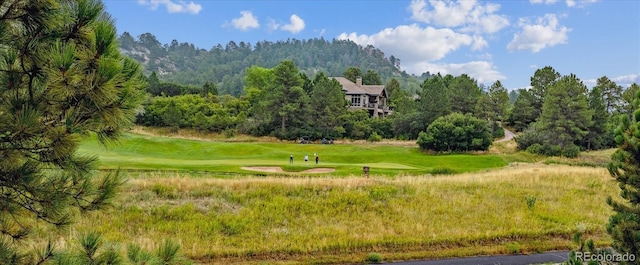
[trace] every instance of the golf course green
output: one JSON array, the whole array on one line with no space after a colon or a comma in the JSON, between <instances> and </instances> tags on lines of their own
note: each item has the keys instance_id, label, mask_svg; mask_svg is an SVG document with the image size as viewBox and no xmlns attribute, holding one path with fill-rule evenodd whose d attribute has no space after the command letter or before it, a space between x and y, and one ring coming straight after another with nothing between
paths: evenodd
<instances>
[{"instance_id":1,"label":"golf course green","mask_svg":"<svg viewBox=\"0 0 640 265\"><path fill-rule=\"evenodd\" d=\"M425 154L417 147L408 146L386 145L372 143L321 145L323 144L299 144L292 142L273 142L239 143L191 140L133 134L127 133L117 142L106 147L98 143L95 136L84 140L78 151L82 154L99 156L102 169L145 170L204 171L222 176L235 175L251 175L260 174L259 171L246 170L247 167L280 167L285 173L302 174L313 168L334 169L322 171L324 175L329 174L335 176L361 175L364 166L369 166L371 175L384 175L393 176L402 175L445 174L470 172L506 166L507 162L501 156L491 155L457 154L437 155ZM314 154L319 155L319 164L315 164ZM289 160L290 155L295 157L292 165ZM305 163L303 157L308 155L309 161Z\"/></svg>"}]
</instances>

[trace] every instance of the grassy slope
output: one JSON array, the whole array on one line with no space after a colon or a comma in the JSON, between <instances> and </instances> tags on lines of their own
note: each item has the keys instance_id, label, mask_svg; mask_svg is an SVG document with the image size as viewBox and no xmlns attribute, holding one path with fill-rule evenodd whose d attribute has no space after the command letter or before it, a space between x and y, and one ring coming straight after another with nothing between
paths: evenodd
<instances>
[{"instance_id":1,"label":"grassy slope","mask_svg":"<svg viewBox=\"0 0 640 265\"><path fill-rule=\"evenodd\" d=\"M182 244L183 250L188 256L205 263L271 262L282 261L289 263L331 262L340 263L362 261L368 252L380 252L386 260L507 253L532 252L573 247L570 239L574 232L584 229L590 237L601 243L606 239L605 224L611 212L605 201L606 196L616 194L616 186L604 169L561 165L528 164L486 172L434 177L369 178L250 178L228 179L193 177L187 174L146 172L131 178L112 210L85 218L77 227L81 230L89 227L104 232L108 238L125 242L132 241L150 248L165 238L173 238ZM525 201L529 197L536 197L536 204L530 209Z\"/></svg>"},{"instance_id":2,"label":"grassy slope","mask_svg":"<svg viewBox=\"0 0 640 265\"><path fill-rule=\"evenodd\" d=\"M108 238L124 242L135 242L152 249L164 238L176 238L187 255L203 263L326 263L361 262L368 252L380 252L386 260L528 252L573 248L570 238L575 231L586 230L590 237L605 245L608 239L604 228L611 211L604 201L607 195L616 195L617 188L605 169L596 167L577 167L568 165L597 166L607 161L611 151L584 153L577 159L542 158L515 152L509 142L494 146L488 155L451 155L433 156L420 153L416 147L371 144L303 145L272 142L262 143L241 143L183 140L127 134L120 146L104 149L92 141L85 142L80 150L85 153L95 153L102 159L104 168L120 167L145 170L125 173L130 180L111 211L96 214L81 221L77 230L96 229L105 233ZM373 172L394 177L293 178L272 177L221 179L222 172L253 174L239 170L242 165L271 165L294 169L307 167L301 161L302 155L320 153L322 165L336 168L336 176L360 175L362 164L372 165ZM435 168L477 172L436 177L412 176L429 172ZM506 162L544 162L534 164L522 163L490 171L481 169L502 167ZM527 208L526 198L536 197L536 205L531 209ZM292 152L296 157L296 166L288 167L288 157ZM176 169L181 171L152 171L156 169Z\"/></svg>"},{"instance_id":3,"label":"grassy slope","mask_svg":"<svg viewBox=\"0 0 640 265\"><path fill-rule=\"evenodd\" d=\"M334 175L361 175L363 165L370 165L372 175L387 175L408 174L417 175L430 173L435 170L440 171L467 172L504 166L507 164L502 157L494 155L468 155L464 154L444 155L425 155L416 147L367 144L342 144L328 145L312 144L304 145L292 143L240 143L201 141L130 134L126 134L119 144L106 148L100 146L94 138L84 142L80 149L81 153L95 154L99 156L103 168L113 168L155 170L191 170L250 174L239 168L243 166L277 166L288 167L289 157L293 153L296 166L306 166L303 161L304 155L308 155L313 160L313 154L318 153L322 167L336 168ZM310 161L308 167L315 167L314 163Z\"/></svg>"}]
</instances>

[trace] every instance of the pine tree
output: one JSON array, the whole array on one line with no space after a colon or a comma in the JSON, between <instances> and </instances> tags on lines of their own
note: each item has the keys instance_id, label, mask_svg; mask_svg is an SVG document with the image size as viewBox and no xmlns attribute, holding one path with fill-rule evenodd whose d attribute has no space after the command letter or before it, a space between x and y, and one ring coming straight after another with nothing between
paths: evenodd
<instances>
[{"instance_id":1,"label":"pine tree","mask_svg":"<svg viewBox=\"0 0 640 265\"><path fill-rule=\"evenodd\" d=\"M369 69L364 75L362 78L362 81L364 85L382 85L382 81L378 73L373 70Z\"/></svg>"},{"instance_id":2,"label":"pine tree","mask_svg":"<svg viewBox=\"0 0 640 265\"><path fill-rule=\"evenodd\" d=\"M144 81L139 64L121 55L116 42L116 30L102 3L95 0L18 0L0 2L0 254L0 264L42 263L51 256L25 256L18 243L31 234L30 218L60 227L71 223L75 212L101 209L111 200L121 181L116 173L99 179L94 177L95 157L76 153L82 136L92 132L104 143L117 139L121 131L132 123L141 101Z\"/></svg>"},{"instance_id":3,"label":"pine tree","mask_svg":"<svg viewBox=\"0 0 640 265\"><path fill-rule=\"evenodd\" d=\"M540 132L546 135L552 135L555 137L548 137L544 145L559 148L562 152L571 150L572 153L576 147L575 143L583 139L588 133L588 129L591 125L593 112L589 108L586 96L587 88L574 74L561 77L548 88L542 109L542 113L539 120L540 124ZM573 152L570 156L574 156Z\"/></svg>"},{"instance_id":4,"label":"pine tree","mask_svg":"<svg viewBox=\"0 0 640 265\"><path fill-rule=\"evenodd\" d=\"M607 113L613 113L616 111L620 111L622 100L622 95L623 91L622 86L617 85L616 83L605 76L604 76L597 79L596 83L596 87L602 92L602 96L605 104Z\"/></svg>"},{"instance_id":5,"label":"pine tree","mask_svg":"<svg viewBox=\"0 0 640 265\"><path fill-rule=\"evenodd\" d=\"M532 102L535 114L536 115L534 120L538 118L541 114L543 104L549 88L562 76L555 69L550 66L547 66L540 69L536 70L533 76L531 77L530 82L532 88L530 92L533 97L533 102Z\"/></svg>"},{"instance_id":6,"label":"pine tree","mask_svg":"<svg viewBox=\"0 0 640 265\"><path fill-rule=\"evenodd\" d=\"M621 190L620 195L622 201L613 199L612 197L607 198L607 202L613 209L615 213L610 217L607 231L613 239L612 247L620 253L628 253L640 258L640 111L638 107L640 103L640 93L637 93L633 104L636 110L631 118L623 116L618 127L615 132L615 137L618 148L612 156L612 162L609 163L608 168L610 173L619 184Z\"/></svg>"},{"instance_id":7,"label":"pine tree","mask_svg":"<svg viewBox=\"0 0 640 265\"><path fill-rule=\"evenodd\" d=\"M583 146L588 149L597 149L602 148L603 144L603 139L606 132L607 134L607 124L609 115L605 104L602 95L602 91L596 85L589 93L588 101L589 103L589 108L593 113L592 123L588 130L589 131L584 140Z\"/></svg>"},{"instance_id":8,"label":"pine tree","mask_svg":"<svg viewBox=\"0 0 640 265\"><path fill-rule=\"evenodd\" d=\"M512 110L509 117L509 124L514 127L518 131L522 131L528 127L531 123L535 122L538 116L535 109L534 104L535 99L529 90L521 89L519 94L515 102Z\"/></svg>"},{"instance_id":9,"label":"pine tree","mask_svg":"<svg viewBox=\"0 0 640 265\"><path fill-rule=\"evenodd\" d=\"M309 97L302 87L303 81L298 73L299 71L293 61L283 61L273 69L274 79L272 86L266 91L265 98L268 110L274 113L273 117L277 117L280 125L280 130L277 135L282 138L292 139L302 135L293 135L291 131L287 132L287 127L292 127L298 130L306 126L308 122L309 106Z\"/></svg>"},{"instance_id":10,"label":"pine tree","mask_svg":"<svg viewBox=\"0 0 640 265\"><path fill-rule=\"evenodd\" d=\"M450 113L449 96L444 80L440 74L437 75L425 80L421 86L422 90L420 94L420 100L418 104L418 107L420 118L418 122L422 123L418 129L421 131L425 131L428 125L439 117L443 116Z\"/></svg>"},{"instance_id":11,"label":"pine tree","mask_svg":"<svg viewBox=\"0 0 640 265\"><path fill-rule=\"evenodd\" d=\"M476 104L482 93L475 80L465 74L461 74L463 75L455 77L451 83L447 86L448 90L448 95L451 112L457 112L465 114L468 113L473 113L475 110Z\"/></svg>"},{"instance_id":12,"label":"pine tree","mask_svg":"<svg viewBox=\"0 0 640 265\"><path fill-rule=\"evenodd\" d=\"M312 93L310 98L312 114L310 115L313 126L317 128L321 137L329 137L336 138L341 136L339 132L343 131L342 125L344 116L348 110L349 103L345 99L344 93L342 91L342 87L338 81L334 79L329 79L324 73L320 73L314 77Z\"/></svg>"},{"instance_id":13,"label":"pine tree","mask_svg":"<svg viewBox=\"0 0 640 265\"><path fill-rule=\"evenodd\" d=\"M362 78L362 71L357 67L348 67L343 73L343 77L355 83L358 77Z\"/></svg>"},{"instance_id":14,"label":"pine tree","mask_svg":"<svg viewBox=\"0 0 640 265\"><path fill-rule=\"evenodd\" d=\"M621 113L625 114L631 118L633 114L637 108L633 103L637 93L640 91L640 87L638 84L634 83L632 85L625 89L623 93L622 94L622 100L623 100L621 108Z\"/></svg>"}]
</instances>

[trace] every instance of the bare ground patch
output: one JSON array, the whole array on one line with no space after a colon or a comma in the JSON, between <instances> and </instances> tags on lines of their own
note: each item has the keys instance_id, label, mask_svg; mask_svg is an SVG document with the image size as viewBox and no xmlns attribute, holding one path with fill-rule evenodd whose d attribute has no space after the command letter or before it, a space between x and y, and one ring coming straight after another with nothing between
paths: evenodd
<instances>
[{"instance_id":1,"label":"bare ground patch","mask_svg":"<svg viewBox=\"0 0 640 265\"><path fill-rule=\"evenodd\" d=\"M285 171L280 167L242 167L241 169L245 170L254 171L273 173L295 173L293 172L289 172ZM303 171L295 172L296 173L330 173L335 171L335 169L333 168L312 168Z\"/></svg>"}]
</instances>

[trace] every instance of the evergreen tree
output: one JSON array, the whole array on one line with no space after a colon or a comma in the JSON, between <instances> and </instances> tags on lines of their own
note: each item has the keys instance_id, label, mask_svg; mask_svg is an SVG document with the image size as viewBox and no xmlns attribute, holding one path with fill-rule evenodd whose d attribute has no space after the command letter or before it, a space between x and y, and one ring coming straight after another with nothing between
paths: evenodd
<instances>
[{"instance_id":1,"label":"evergreen tree","mask_svg":"<svg viewBox=\"0 0 640 265\"><path fill-rule=\"evenodd\" d=\"M639 91L640 93L640 87L638 84L634 83L624 91L622 95L622 99L623 101L621 105L621 112L625 114L630 117L631 117L637 108L633 103L636 96Z\"/></svg>"},{"instance_id":2,"label":"evergreen tree","mask_svg":"<svg viewBox=\"0 0 640 265\"><path fill-rule=\"evenodd\" d=\"M482 92L478 86L477 82L466 74L462 74L461 76L456 76L453 80L448 86L448 95L451 112L457 112L465 114L468 113L473 113L475 109L477 101L481 97Z\"/></svg>"},{"instance_id":3,"label":"evergreen tree","mask_svg":"<svg viewBox=\"0 0 640 265\"><path fill-rule=\"evenodd\" d=\"M622 95L623 91L622 86L618 85L607 77L604 76L597 79L596 83L596 87L601 91L607 113L612 113L621 111Z\"/></svg>"},{"instance_id":4,"label":"evergreen tree","mask_svg":"<svg viewBox=\"0 0 640 265\"><path fill-rule=\"evenodd\" d=\"M219 93L215 83L213 83L207 82L203 85L201 93L202 96L206 96L209 94L214 95L218 95Z\"/></svg>"},{"instance_id":5,"label":"evergreen tree","mask_svg":"<svg viewBox=\"0 0 640 265\"><path fill-rule=\"evenodd\" d=\"M589 93L588 100L589 108L593 113L592 123L588 130L588 133L583 141L583 146L587 149L601 149L604 145L604 138L607 131L607 124L609 115L605 104L603 99L603 95L599 87L595 86Z\"/></svg>"},{"instance_id":6,"label":"evergreen tree","mask_svg":"<svg viewBox=\"0 0 640 265\"><path fill-rule=\"evenodd\" d=\"M361 79L362 75L362 71L357 67L348 67L343 73L343 77L355 83L357 78L360 77Z\"/></svg>"},{"instance_id":7,"label":"evergreen tree","mask_svg":"<svg viewBox=\"0 0 640 265\"><path fill-rule=\"evenodd\" d=\"M548 89L559 79L561 75L555 69L550 66L546 66L546 67L536 70L533 76L531 77L530 82L532 88L530 92L533 97L532 105L534 109L535 116L534 120L538 118L541 114L544 101Z\"/></svg>"},{"instance_id":8,"label":"evergreen tree","mask_svg":"<svg viewBox=\"0 0 640 265\"><path fill-rule=\"evenodd\" d=\"M620 253L628 253L640 258L640 148L640 110L637 108L640 103L640 94L636 94L634 103L635 111L631 118L623 116L618 127L615 132L615 138L618 148L612 156L612 160L608 166L609 171L618 183L621 190L620 195L622 201L613 199L612 197L607 198L607 203L614 209L614 215L610 217L607 230L613 239L612 247Z\"/></svg>"},{"instance_id":9,"label":"evergreen tree","mask_svg":"<svg viewBox=\"0 0 640 265\"><path fill-rule=\"evenodd\" d=\"M43 255L26 256L20 249L22 240L31 234L34 219L60 227L69 224L77 210L85 211L102 209L112 199L121 181L116 173L97 179L94 174L97 158L76 153L82 136L94 131L102 143L117 139L121 131L132 123L142 98L144 79L138 63L121 55L116 41L116 30L102 3L95 0L20 0L0 3L0 250L0 264L42 264L54 253L49 251Z\"/></svg>"},{"instance_id":10,"label":"evergreen tree","mask_svg":"<svg viewBox=\"0 0 640 265\"><path fill-rule=\"evenodd\" d=\"M310 99L311 103L311 110L314 112L310 115L313 125L318 129L319 137L329 137L336 138L341 137L344 130L342 124L344 123L343 119L348 109L349 103L345 99L341 84L336 79L329 79L324 73L320 73L314 78L313 85L313 91Z\"/></svg>"},{"instance_id":11,"label":"evergreen tree","mask_svg":"<svg viewBox=\"0 0 640 265\"><path fill-rule=\"evenodd\" d=\"M506 90L502 85L500 81L495 81L486 93L482 93L482 96L478 100L475 112L477 117L484 118L493 121L501 121L506 118L506 114L508 109L509 103L509 96Z\"/></svg>"},{"instance_id":12,"label":"evergreen tree","mask_svg":"<svg viewBox=\"0 0 640 265\"><path fill-rule=\"evenodd\" d=\"M420 117L419 121L420 123L418 129L422 131L426 130L427 126L432 122L439 117L449 114L452 107L449 102L449 96L444 80L439 73L431 78L425 80L421 86L422 90L420 94L420 100L418 104L418 109Z\"/></svg>"},{"instance_id":13,"label":"evergreen tree","mask_svg":"<svg viewBox=\"0 0 640 265\"><path fill-rule=\"evenodd\" d=\"M540 119L540 132L547 135L553 135L553 137L548 137L543 144L552 147L559 147L562 151L576 149L575 143L581 140L588 134L588 130L592 123L592 118L593 112L589 109L589 105L586 96L587 88L574 74L562 77L551 85L548 89L545 98Z\"/></svg>"},{"instance_id":14,"label":"evergreen tree","mask_svg":"<svg viewBox=\"0 0 640 265\"><path fill-rule=\"evenodd\" d=\"M294 135L298 132L291 132L287 133L287 127L294 127L299 131L308 126L309 102L309 97L302 87L303 81L300 77L298 69L292 61L282 61L278 66L273 69L274 82L270 88L266 91L265 100L267 103L267 110L271 111L274 117L278 117L280 126L280 132L276 135L282 138L293 139L302 135Z\"/></svg>"},{"instance_id":15,"label":"evergreen tree","mask_svg":"<svg viewBox=\"0 0 640 265\"><path fill-rule=\"evenodd\" d=\"M391 105L392 103L392 99L391 101L392 96L395 91L399 91L401 88L400 83L394 78L395 79L391 79L385 86L386 91L387 93L388 101L388 105Z\"/></svg>"},{"instance_id":16,"label":"evergreen tree","mask_svg":"<svg viewBox=\"0 0 640 265\"><path fill-rule=\"evenodd\" d=\"M177 106L175 101L173 97L171 97L169 103L166 108L164 112L163 119L165 125L170 127L172 132L177 132L181 122L182 118L182 114L180 110Z\"/></svg>"},{"instance_id":17,"label":"evergreen tree","mask_svg":"<svg viewBox=\"0 0 640 265\"><path fill-rule=\"evenodd\" d=\"M495 81L491 86L488 93L491 100L491 105L496 115L494 121L502 121L507 119L507 113L510 105L509 100L509 95L507 91L503 86L500 81Z\"/></svg>"},{"instance_id":18,"label":"evergreen tree","mask_svg":"<svg viewBox=\"0 0 640 265\"><path fill-rule=\"evenodd\" d=\"M364 85L382 85L382 81L379 75L374 71L370 69L367 71L362 78L362 81Z\"/></svg>"},{"instance_id":19,"label":"evergreen tree","mask_svg":"<svg viewBox=\"0 0 640 265\"><path fill-rule=\"evenodd\" d=\"M534 104L535 99L529 90L525 89L521 89L510 114L508 121L509 124L514 127L516 131L522 131L528 127L532 123L536 120L538 116L535 109Z\"/></svg>"}]
</instances>

